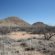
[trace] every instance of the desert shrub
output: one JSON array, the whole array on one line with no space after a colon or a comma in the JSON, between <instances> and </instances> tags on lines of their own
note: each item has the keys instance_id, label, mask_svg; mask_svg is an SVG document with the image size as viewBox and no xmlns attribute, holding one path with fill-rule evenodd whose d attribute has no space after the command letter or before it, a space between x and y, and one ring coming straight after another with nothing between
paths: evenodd
<instances>
[{"instance_id":1,"label":"desert shrub","mask_svg":"<svg viewBox=\"0 0 55 55\"><path fill-rule=\"evenodd\" d=\"M40 41L38 41L38 44L42 45L44 44Z\"/></svg>"},{"instance_id":2,"label":"desert shrub","mask_svg":"<svg viewBox=\"0 0 55 55\"><path fill-rule=\"evenodd\" d=\"M33 39L36 39L36 37L33 37Z\"/></svg>"},{"instance_id":3,"label":"desert shrub","mask_svg":"<svg viewBox=\"0 0 55 55\"><path fill-rule=\"evenodd\" d=\"M46 27L46 29L48 31L44 32L43 32L45 40L50 40L53 35L54 37L55 34L52 34L55 32L55 28L51 26L50 26Z\"/></svg>"},{"instance_id":4,"label":"desert shrub","mask_svg":"<svg viewBox=\"0 0 55 55\"><path fill-rule=\"evenodd\" d=\"M17 42L22 42L24 40L17 40Z\"/></svg>"},{"instance_id":5,"label":"desert shrub","mask_svg":"<svg viewBox=\"0 0 55 55\"><path fill-rule=\"evenodd\" d=\"M31 40L33 38L29 38L26 40Z\"/></svg>"},{"instance_id":6,"label":"desert shrub","mask_svg":"<svg viewBox=\"0 0 55 55\"><path fill-rule=\"evenodd\" d=\"M46 48L41 49L43 50L43 53L49 53L51 51L47 50L46 49Z\"/></svg>"},{"instance_id":7,"label":"desert shrub","mask_svg":"<svg viewBox=\"0 0 55 55\"><path fill-rule=\"evenodd\" d=\"M20 46L25 47L27 47L27 44L22 42L20 45Z\"/></svg>"},{"instance_id":8,"label":"desert shrub","mask_svg":"<svg viewBox=\"0 0 55 55\"><path fill-rule=\"evenodd\" d=\"M15 53L19 53L19 51L15 51Z\"/></svg>"},{"instance_id":9,"label":"desert shrub","mask_svg":"<svg viewBox=\"0 0 55 55\"><path fill-rule=\"evenodd\" d=\"M37 39L35 38L37 37L33 37L31 38L26 39L28 40Z\"/></svg>"},{"instance_id":10,"label":"desert shrub","mask_svg":"<svg viewBox=\"0 0 55 55\"><path fill-rule=\"evenodd\" d=\"M10 33L10 29L7 27L0 27L0 34L5 34Z\"/></svg>"},{"instance_id":11,"label":"desert shrub","mask_svg":"<svg viewBox=\"0 0 55 55\"><path fill-rule=\"evenodd\" d=\"M27 40L24 39L21 39L17 40L17 42L23 42Z\"/></svg>"},{"instance_id":12,"label":"desert shrub","mask_svg":"<svg viewBox=\"0 0 55 55\"><path fill-rule=\"evenodd\" d=\"M42 50L46 50L46 48L42 48Z\"/></svg>"},{"instance_id":13,"label":"desert shrub","mask_svg":"<svg viewBox=\"0 0 55 55\"><path fill-rule=\"evenodd\" d=\"M21 40L17 40L17 42L21 42Z\"/></svg>"},{"instance_id":14,"label":"desert shrub","mask_svg":"<svg viewBox=\"0 0 55 55\"><path fill-rule=\"evenodd\" d=\"M53 35L54 37L55 34L54 34L51 32L47 33L44 33L44 36L45 40L50 40Z\"/></svg>"},{"instance_id":15,"label":"desert shrub","mask_svg":"<svg viewBox=\"0 0 55 55\"><path fill-rule=\"evenodd\" d=\"M34 28L31 32L31 34L42 34L47 32L46 28Z\"/></svg>"},{"instance_id":16,"label":"desert shrub","mask_svg":"<svg viewBox=\"0 0 55 55\"><path fill-rule=\"evenodd\" d=\"M24 51L34 51L36 49L32 47L28 47L24 49L26 50Z\"/></svg>"},{"instance_id":17,"label":"desert shrub","mask_svg":"<svg viewBox=\"0 0 55 55\"><path fill-rule=\"evenodd\" d=\"M54 47L55 49L55 44L53 43L49 43L48 46L50 47Z\"/></svg>"},{"instance_id":18,"label":"desert shrub","mask_svg":"<svg viewBox=\"0 0 55 55\"><path fill-rule=\"evenodd\" d=\"M55 51L50 51L50 55L55 55Z\"/></svg>"}]
</instances>

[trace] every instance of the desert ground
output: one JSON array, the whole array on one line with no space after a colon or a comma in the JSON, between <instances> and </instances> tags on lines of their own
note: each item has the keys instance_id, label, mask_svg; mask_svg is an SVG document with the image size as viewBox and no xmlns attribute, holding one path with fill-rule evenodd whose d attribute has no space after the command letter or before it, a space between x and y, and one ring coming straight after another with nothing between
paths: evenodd
<instances>
[{"instance_id":1,"label":"desert ground","mask_svg":"<svg viewBox=\"0 0 55 55\"><path fill-rule=\"evenodd\" d=\"M20 31L18 32L12 32L7 35L8 37L15 40L22 39L33 38L31 37L36 36L36 38L39 38L39 35L40 37L40 39L43 35L40 36L40 35L36 34L30 34L26 32L22 31L24 32Z\"/></svg>"},{"instance_id":2,"label":"desert ground","mask_svg":"<svg viewBox=\"0 0 55 55\"><path fill-rule=\"evenodd\" d=\"M11 32L11 33L4 35L0 35L0 55L55 55L55 36L54 36L49 40L44 40L44 36L43 38L44 35L35 34L31 34L24 32Z\"/></svg>"}]
</instances>

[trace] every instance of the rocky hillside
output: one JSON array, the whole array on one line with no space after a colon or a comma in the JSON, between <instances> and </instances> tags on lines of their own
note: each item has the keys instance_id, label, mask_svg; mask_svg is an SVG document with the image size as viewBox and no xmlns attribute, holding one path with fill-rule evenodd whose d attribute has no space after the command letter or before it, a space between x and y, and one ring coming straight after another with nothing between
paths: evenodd
<instances>
[{"instance_id":1,"label":"rocky hillside","mask_svg":"<svg viewBox=\"0 0 55 55\"><path fill-rule=\"evenodd\" d=\"M0 20L0 25L6 25L9 26L7 25L12 26L12 25L15 26L26 27L30 27L31 25L18 17L8 17L3 20Z\"/></svg>"},{"instance_id":2,"label":"rocky hillside","mask_svg":"<svg viewBox=\"0 0 55 55\"><path fill-rule=\"evenodd\" d=\"M35 22L37 23L33 23L32 26L35 28L31 31L34 33L38 33L38 34L42 33L46 32L44 33L49 32L55 32L55 26L51 26L46 24L42 22Z\"/></svg>"},{"instance_id":3,"label":"rocky hillside","mask_svg":"<svg viewBox=\"0 0 55 55\"><path fill-rule=\"evenodd\" d=\"M32 24L31 26L30 24L18 17L15 17L13 16L13 17L8 17L2 20L0 20L0 27L1 27L0 29L0 32L2 30L2 33L4 31L4 27L2 28L1 26L7 26L10 29L5 28L5 31L6 31L6 29L8 30L11 30L11 29L14 30L15 29L16 32L17 30L21 30L21 31L27 31L27 32L31 32L32 33L33 32L33 33L43 33L43 32L50 32L50 31L55 32L55 27L54 26L49 26L49 25L43 23L43 22L37 22ZM13 27L11 28L11 27ZM10 27L10 28L9 27ZM15 28L14 28L15 27ZM2 28L2 29L1 28ZM10 32L10 31L9 32Z\"/></svg>"},{"instance_id":4,"label":"rocky hillside","mask_svg":"<svg viewBox=\"0 0 55 55\"><path fill-rule=\"evenodd\" d=\"M38 22L34 23L31 25L37 28L42 28L47 26L49 25L42 23L44 22Z\"/></svg>"}]
</instances>

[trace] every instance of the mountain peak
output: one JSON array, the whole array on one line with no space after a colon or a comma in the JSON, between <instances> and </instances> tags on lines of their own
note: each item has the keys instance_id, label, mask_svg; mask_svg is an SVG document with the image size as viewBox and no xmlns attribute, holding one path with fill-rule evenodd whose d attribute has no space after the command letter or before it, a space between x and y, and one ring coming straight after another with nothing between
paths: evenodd
<instances>
[{"instance_id":1,"label":"mountain peak","mask_svg":"<svg viewBox=\"0 0 55 55\"><path fill-rule=\"evenodd\" d=\"M0 23L0 24L9 25L11 26L15 24L16 25L17 25L21 27L30 27L31 25L20 18L19 17L11 16L12 17L8 17L4 19L2 23Z\"/></svg>"},{"instance_id":2,"label":"mountain peak","mask_svg":"<svg viewBox=\"0 0 55 55\"><path fill-rule=\"evenodd\" d=\"M18 17L13 16L5 18L5 20L17 20L21 18Z\"/></svg>"},{"instance_id":3,"label":"mountain peak","mask_svg":"<svg viewBox=\"0 0 55 55\"><path fill-rule=\"evenodd\" d=\"M42 28L48 26L42 22L37 22L32 25L38 28Z\"/></svg>"},{"instance_id":4,"label":"mountain peak","mask_svg":"<svg viewBox=\"0 0 55 55\"><path fill-rule=\"evenodd\" d=\"M42 22L37 22L32 25L43 24L45 23Z\"/></svg>"}]
</instances>

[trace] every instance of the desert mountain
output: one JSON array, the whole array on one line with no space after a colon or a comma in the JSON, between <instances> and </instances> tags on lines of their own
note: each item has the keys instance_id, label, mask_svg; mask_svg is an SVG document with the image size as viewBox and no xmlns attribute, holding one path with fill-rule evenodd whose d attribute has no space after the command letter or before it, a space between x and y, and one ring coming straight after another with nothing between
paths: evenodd
<instances>
[{"instance_id":1,"label":"desert mountain","mask_svg":"<svg viewBox=\"0 0 55 55\"><path fill-rule=\"evenodd\" d=\"M11 28L13 29L12 30L16 29L14 30L21 30L31 32L39 32L39 33L44 31L44 32L48 31L46 32L50 31L48 32L53 31L55 32L55 27L54 26L50 26L42 22L38 22L34 23L31 25L20 18L18 17L13 17L15 16L11 17L8 17L2 20L0 20L0 27L1 27L0 30L5 30L3 29L5 28L1 29L2 27L1 26L7 26L7 27L11 26L11 27L15 26L16 28ZM5 31L7 29L6 27ZM16 27L21 27L19 28ZM10 27L9 29L11 30Z\"/></svg>"},{"instance_id":2,"label":"desert mountain","mask_svg":"<svg viewBox=\"0 0 55 55\"><path fill-rule=\"evenodd\" d=\"M49 32L55 32L55 26L51 26L46 24L42 22L37 22L31 25L36 29L32 32L37 33Z\"/></svg>"},{"instance_id":3,"label":"desert mountain","mask_svg":"<svg viewBox=\"0 0 55 55\"><path fill-rule=\"evenodd\" d=\"M13 25L14 26L25 27L30 27L31 25L18 17L8 17L3 20L0 20L0 25L6 25L9 26L7 25L11 26Z\"/></svg>"},{"instance_id":4,"label":"desert mountain","mask_svg":"<svg viewBox=\"0 0 55 55\"><path fill-rule=\"evenodd\" d=\"M37 28L43 28L47 26L49 25L47 25L42 22L37 22L35 23L34 23L31 25Z\"/></svg>"}]
</instances>

